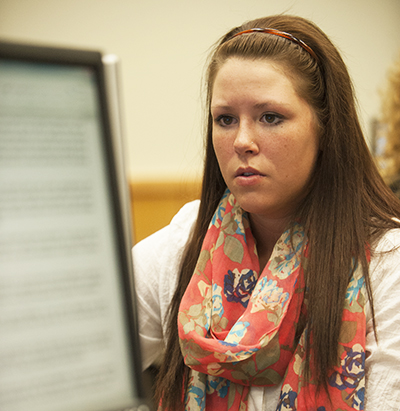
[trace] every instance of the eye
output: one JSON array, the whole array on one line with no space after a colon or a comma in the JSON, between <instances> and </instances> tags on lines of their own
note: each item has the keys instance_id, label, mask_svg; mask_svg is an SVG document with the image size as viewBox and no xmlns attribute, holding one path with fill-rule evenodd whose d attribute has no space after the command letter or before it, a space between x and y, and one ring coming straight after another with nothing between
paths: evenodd
<instances>
[{"instance_id":1,"label":"eye","mask_svg":"<svg viewBox=\"0 0 400 411\"><path fill-rule=\"evenodd\" d=\"M229 126L233 124L235 119L234 118L234 117L227 115L222 115L218 117L217 116L216 123L219 124L221 126L225 127Z\"/></svg>"},{"instance_id":2,"label":"eye","mask_svg":"<svg viewBox=\"0 0 400 411\"><path fill-rule=\"evenodd\" d=\"M269 124L277 125L282 119L281 117L276 114L271 113L267 113L262 116L261 120Z\"/></svg>"}]
</instances>

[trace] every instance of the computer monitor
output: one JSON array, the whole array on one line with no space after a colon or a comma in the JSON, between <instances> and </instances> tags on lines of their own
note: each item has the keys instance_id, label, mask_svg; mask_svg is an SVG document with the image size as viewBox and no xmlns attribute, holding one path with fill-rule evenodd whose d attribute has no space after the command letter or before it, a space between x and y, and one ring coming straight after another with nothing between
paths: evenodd
<instances>
[{"instance_id":1,"label":"computer monitor","mask_svg":"<svg viewBox=\"0 0 400 411\"><path fill-rule=\"evenodd\" d=\"M103 56L100 52L0 42L0 411L112 411L149 410L141 383L141 369L131 256L129 216L121 152L119 115L116 85L115 59Z\"/></svg>"}]
</instances>

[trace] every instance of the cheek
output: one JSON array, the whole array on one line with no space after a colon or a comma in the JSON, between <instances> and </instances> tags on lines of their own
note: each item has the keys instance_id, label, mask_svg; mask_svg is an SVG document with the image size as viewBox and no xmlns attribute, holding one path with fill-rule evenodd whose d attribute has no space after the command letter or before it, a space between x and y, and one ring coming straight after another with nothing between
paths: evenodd
<instances>
[{"instance_id":1,"label":"cheek","mask_svg":"<svg viewBox=\"0 0 400 411\"><path fill-rule=\"evenodd\" d=\"M217 159L219 163L224 160L228 155L229 157L229 150L230 146L227 141L227 139L219 135L213 135L212 141L214 149Z\"/></svg>"},{"instance_id":2,"label":"cheek","mask_svg":"<svg viewBox=\"0 0 400 411\"><path fill-rule=\"evenodd\" d=\"M304 151L302 157L298 156L297 161L293 161L292 168L292 173L297 179L300 184L306 184L312 176L314 170L317 157L317 153L312 146Z\"/></svg>"},{"instance_id":3,"label":"cheek","mask_svg":"<svg viewBox=\"0 0 400 411\"><path fill-rule=\"evenodd\" d=\"M313 137L308 138L301 138L297 140L285 139L280 140L279 145L275 147L274 152L270 154L275 158L275 164L280 168L281 176L284 178L291 178L295 181L307 180L310 175L311 175L314 168L318 152L316 141Z\"/></svg>"}]
</instances>

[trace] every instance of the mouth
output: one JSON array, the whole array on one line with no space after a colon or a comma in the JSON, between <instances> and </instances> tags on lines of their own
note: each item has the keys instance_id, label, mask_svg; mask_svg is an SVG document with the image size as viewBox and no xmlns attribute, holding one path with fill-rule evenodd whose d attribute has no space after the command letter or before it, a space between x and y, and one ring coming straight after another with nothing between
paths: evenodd
<instances>
[{"instance_id":1,"label":"mouth","mask_svg":"<svg viewBox=\"0 0 400 411\"><path fill-rule=\"evenodd\" d=\"M256 170L251 168L239 168L235 174L235 177L244 177L259 176L263 176L263 174Z\"/></svg>"}]
</instances>

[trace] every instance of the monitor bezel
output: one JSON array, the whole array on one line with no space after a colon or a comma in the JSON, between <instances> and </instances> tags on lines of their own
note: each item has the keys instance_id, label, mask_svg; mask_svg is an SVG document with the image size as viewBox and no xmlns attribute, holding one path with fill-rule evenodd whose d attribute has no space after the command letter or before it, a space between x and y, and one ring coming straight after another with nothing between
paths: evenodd
<instances>
[{"instance_id":1,"label":"monitor bezel","mask_svg":"<svg viewBox=\"0 0 400 411\"><path fill-rule=\"evenodd\" d=\"M127 212L130 204L126 204L127 198L123 198L122 193L128 191L126 178L122 170L121 160L123 156L121 152L122 148L121 136L116 134L112 122L116 120L110 117L110 105L109 68L103 60L104 54L100 51L45 45L39 45L27 43L5 41L0 38L0 59L33 63L43 63L53 65L75 66L82 67L90 67L95 74L102 127L102 141L104 145L105 162L107 167L107 182L110 193L116 240L122 288L127 337L130 347L136 347L129 352L131 374L134 386L132 391L137 393L138 397L133 399L132 409L124 407L123 411L135 410L138 406L143 405L150 409L151 405L150 399L146 396L142 380L141 359L137 309L136 305L133 268L131 249L132 245L130 213Z\"/></svg>"}]
</instances>

